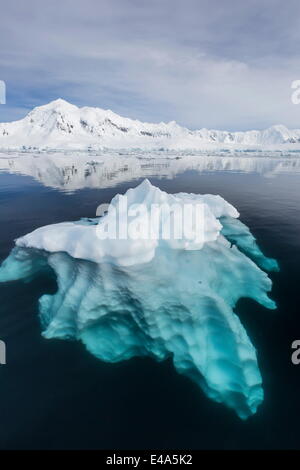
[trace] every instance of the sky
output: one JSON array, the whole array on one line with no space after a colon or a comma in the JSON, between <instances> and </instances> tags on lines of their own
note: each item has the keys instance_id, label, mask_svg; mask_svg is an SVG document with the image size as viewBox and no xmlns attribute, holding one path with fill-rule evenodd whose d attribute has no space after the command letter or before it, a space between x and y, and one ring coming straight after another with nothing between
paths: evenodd
<instances>
[{"instance_id":1,"label":"sky","mask_svg":"<svg viewBox=\"0 0 300 470\"><path fill-rule=\"evenodd\" d=\"M124 116L150 122L173 121L192 129L205 127L232 130L261 129L281 123L291 128L300 128L300 106L292 103L292 82L300 79L300 1L296 0L168 0L10 0L0 5L0 80L5 81L7 90L6 105L0 104L0 122L21 119L34 107L61 97L79 106L95 106L111 110Z\"/></svg>"}]
</instances>

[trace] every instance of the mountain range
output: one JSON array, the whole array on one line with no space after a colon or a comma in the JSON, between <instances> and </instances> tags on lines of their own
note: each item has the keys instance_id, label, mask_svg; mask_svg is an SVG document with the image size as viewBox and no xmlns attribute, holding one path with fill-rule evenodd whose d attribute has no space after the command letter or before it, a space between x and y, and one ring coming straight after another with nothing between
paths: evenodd
<instances>
[{"instance_id":1,"label":"mountain range","mask_svg":"<svg viewBox=\"0 0 300 470\"><path fill-rule=\"evenodd\" d=\"M276 125L264 130L253 130L242 132L234 132L203 129L197 130L190 130L179 125L174 121L167 123L148 123L123 117L109 110L91 107L84 107L80 108L62 99L58 99L45 105L34 108L25 118L14 122L0 123L0 150L61 150L118 149L157 149L179 150L190 149L231 148L277 148L289 146L294 149L300 149L300 129L290 130L283 125Z\"/></svg>"}]
</instances>

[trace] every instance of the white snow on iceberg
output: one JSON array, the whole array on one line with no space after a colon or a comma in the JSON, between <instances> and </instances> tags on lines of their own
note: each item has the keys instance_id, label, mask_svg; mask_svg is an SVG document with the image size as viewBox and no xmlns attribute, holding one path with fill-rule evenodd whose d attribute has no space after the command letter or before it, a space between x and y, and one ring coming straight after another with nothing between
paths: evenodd
<instances>
[{"instance_id":1,"label":"white snow on iceberg","mask_svg":"<svg viewBox=\"0 0 300 470\"><path fill-rule=\"evenodd\" d=\"M0 281L29 280L50 267L57 277L57 292L53 295L45 295L40 298L40 315L44 338L80 339L89 351L101 360L115 362L138 356L150 356L160 360L171 357L178 372L186 375L199 385L207 396L232 408L243 420L255 412L263 399L262 381L255 349L234 310L238 300L243 297L251 298L268 308L277 308L267 294L271 289L271 281L263 270L278 270L276 261L266 258L257 245L248 228L237 219L239 215L236 209L219 196L179 193L171 196L145 181L136 188L128 190L126 195L131 204L143 203L147 210L153 203L161 205L175 201L179 204L202 204L204 208L205 226L200 245L197 239L175 241L162 239L124 240L99 239L97 232L110 217L114 208L119 207L124 196L117 195L111 202L107 214L100 218L57 224L40 228L16 241L16 246L0 268Z\"/></svg>"}]
</instances>

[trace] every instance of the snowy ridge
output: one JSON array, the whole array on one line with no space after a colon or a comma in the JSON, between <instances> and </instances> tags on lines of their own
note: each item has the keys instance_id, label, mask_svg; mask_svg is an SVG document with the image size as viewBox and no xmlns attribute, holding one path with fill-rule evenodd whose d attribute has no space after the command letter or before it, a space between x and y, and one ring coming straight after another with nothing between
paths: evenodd
<instances>
[{"instance_id":1,"label":"snowy ridge","mask_svg":"<svg viewBox=\"0 0 300 470\"><path fill-rule=\"evenodd\" d=\"M42 106L34 108L26 117L18 121L7 123L0 123L0 149L4 150L61 149L72 149L82 150L108 148L113 149L123 148L128 149L140 148L147 149L175 149L233 148L272 147L289 146L300 148L300 129L290 130L282 125L276 125L264 130L254 130L243 132L233 132L203 129L193 131L179 125L174 121L167 123L147 123L122 117L112 111L99 108L87 107L79 108L61 99L59 99Z\"/></svg>"}]
</instances>

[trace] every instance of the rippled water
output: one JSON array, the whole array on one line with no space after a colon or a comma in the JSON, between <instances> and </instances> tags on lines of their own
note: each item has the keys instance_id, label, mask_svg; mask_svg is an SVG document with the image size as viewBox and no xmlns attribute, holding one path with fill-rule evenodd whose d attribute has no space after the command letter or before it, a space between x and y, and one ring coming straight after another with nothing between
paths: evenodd
<instances>
[{"instance_id":1,"label":"rippled water","mask_svg":"<svg viewBox=\"0 0 300 470\"><path fill-rule=\"evenodd\" d=\"M110 201L114 195L138 184L145 177L167 192L187 192L219 194L239 209L242 221L248 225L266 255L276 258L280 262L281 272L271 275L274 283L272 297L278 304L277 311L269 311L249 300L239 301L237 311L258 351L258 359L264 382L265 400L257 414L244 423L231 411L207 399L195 384L175 372L171 362L160 363L140 358L117 364L104 364L93 357L77 342L46 340L41 337L36 303L42 293L55 291L55 283L42 278L30 284L14 283L0 284L0 338L7 343L7 365L0 367L0 448L236 448L300 448L299 416L300 366L293 365L290 358L292 341L300 338L299 286L300 282L300 158L239 157L122 155L65 156L55 155L3 155L0 159L0 259L4 259L12 248L14 239L42 225L94 215L98 204Z\"/></svg>"}]
</instances>

